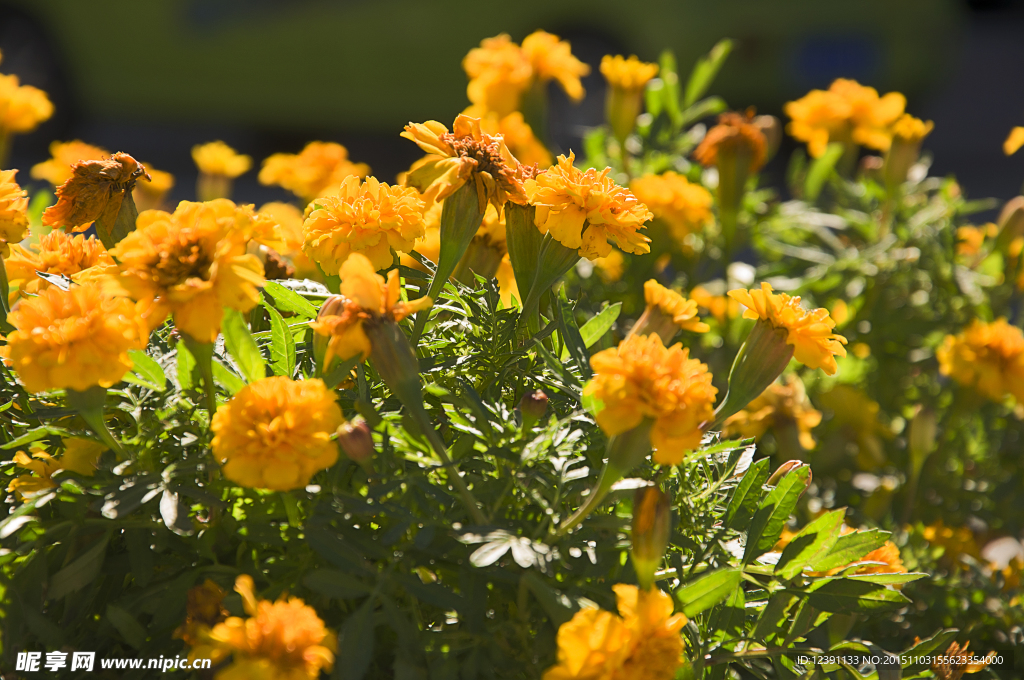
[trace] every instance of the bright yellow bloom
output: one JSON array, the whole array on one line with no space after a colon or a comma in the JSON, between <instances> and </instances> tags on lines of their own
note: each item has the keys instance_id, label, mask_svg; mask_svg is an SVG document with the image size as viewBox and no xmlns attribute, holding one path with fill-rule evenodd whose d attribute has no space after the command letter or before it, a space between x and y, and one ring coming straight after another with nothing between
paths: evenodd
<instances>
[{"instance_id":1,"label":"bright yellow bloom","mask_svg":"<svg viewBox=\"0 0 1024 680\"><path fill-rule=\"evenodd\" d=\"M1024 403L1024 335L1020 329L1007 323L1004 317L990 323L986 323L976 319L968 328L958 335L947 335L942 346L937 352L941 374L950 376L960 384L973 388L982 395L994 401L1001 401L1006 395L1012 395L1020 403Z\"/></svg>"},{"instance_id":2,"label":"bright yellow bloom","mask_svg":"<svg viewBox=\"0 0 1024 680\"><path fill-rule=\"evenodd\" d=\"M619 615L592 607L583 608L568 622L560 626L558 633L558 663L544 672L543 680L671 680L681 664L684 645L680 632L687 620L684 614L673 614L673 605L670 597L658 589L643 591L632 585L618 584L612 588L616 592Z\"/></svg>"},{"instance_id":3,"label":"bright yellow bloom","mask_svg":"<svg viewBox=\"0 0 1024 680\"><path fill-rule=\"evenodd\" d=\"M20 475L9 484L7 491L16 493L17 497L21 500L56 487L57 483L51 478L59 471L66 470L89 478L94 475L99 458L108 447L95 441L74 437L62 439L65 449L60 458L56 459L47 453L43 444L36 442L29 447L32 452L31 458L21 450L15 454L14 461L22 468L29 470L30 474Z\"/></svg>"},{"instance_id":4,"label":"bright yellow bloom","mask_svg":"<svg viewBox=\"0 0 1024 680\"><path fill-rule=\"evenodd\" d=\"M754 114L752 109L743 114L735 112L726 112L719 116L718 124L711 128L694 152L694 158L706 167L717 166L720 153L730 153L736 156L741 150L748 160L750 173L756 173L767 162L767 139L762 130L754 122Z\"/></svg>"},{"instance_id":5,"label":"bright yellow bloom","mask_svg":"<svg viewBox=\"0 0 1024 680\"><path fill-rule=\"evenodd\" d=\"M569 97L578 102L584 97L585 92L580 79L590 73L590 67L572 55L570 43L561 39L556 35L539 30L526 37L522 43L522 51L532 68L534 77L542 83L553 79L557 80Z\"/></svg>"},{"instance_id":6,"label":"bright yellow bloom","mask_svg":"<svg viewBox=\"0 0 1024 680\"><path fill-rule=\"evenodd\" d=\"M285 491L306 486L314 474L333 465L338 457L337 445L330 437L344 421L334 393L326 388L322 381L316 379L295 381L285 376L274 376L258 380L244 387L227 403L218 408L211 425L214 435L212 446L214 456L222 464L225 477L244 487Z\"/></svg>"},{"instance_id":7,"label":"bright yellow bloom","mask_svg":"<svg viewBox=\"0 0 1024 680\"><path fill-rule=\"evenodd\" d=\"M607 168L599 173L593 169L582 171L573 166L575 155L571 151L569 157L559 156L557 165L525 183L530 203L536 207L535 223L542 233L548 233L566 248L578 249L580 256L595 259L606 256L613 250L610 241L624 251L638 254L650 252L649 238L639 232L645 223L652 218L652 213L629 190L618 185L608 176L611 170Z\"/></svg>"},{"instance_id":8,"label":"bright yellow bloom","mask_svg":"<svg viewBox=\"0 0 1024 680\"><path fill-rule=\"evenodd\" d=\"M370 167L364 163L353 163L348 157L348 150L342 145L329 142L311 142L298 154L275 153L263 161L258 180L263 185L278 185L290 191L307 203L320 196L326 191L338 185L349 175L364 177L370 173Z\"/></svg>"},{"instance_id":9,"label":"bright yellow bloom","mask_svg":"<svg viewBox=\"0 0 1024 680\"><path fill-rule=\"evenodd\" d=\"M651 278L644 285L646 309L631 333L639 334L658 333L665 342L669 341L678 329L701 333L707 332L710 328L698 318L698 305L695 301L687 299L677 292L667 288Z\"/></svg>"},{"instance_id":10,"label":"bright yellow bloom","mask_svg":"<svg viewBox=\"0 0 1024 680\"><path fill-rule=\"evenodd\" d=\"M667 349L657 335L631 335L614 348L606 349L592 356L590 362L595 374L583 392L602 401L604 406L596 415L597 422L609 437L621 434L641 424L645 417L655 421L650 435L652 446L655 450L654 460L661 464L678 464L686 451L698 447L701 439L701 425L713 416L712 406L717 393L706 365L689 357L689 351L678 343Z\"/></svg>"},{"instance_id":11,"label":"bright yellow bloom","mask_svg":"<svg viewBox=\"0 0 1024 680\"><path fill-rule=\"evenodd\" d=\"M304 241L303 228L304 221L303 212L290 203L272 202L260 207L257 214L265 217L276 224L280 240L280 249L275 248L280 254L288 259L295 268L295 278L310 279L318 280L322 277L316 265L302 250Z\"/></svg>"},{"instance_id":12,"label":"bright yellow bloom","mask_svg":"<svg viewBox=\"0 0 1024 680\"><path fill-rule=\"evenodd\" d=\"M902 94L894 92L880 97L875 89L863 86L853 80L837 79L827 91L813 90L800 99L786 104L785 111L792 121L787 128L788 133L799 140L807 143L810 154L816 158L823 155L829 142L855 143L882 151L888 150L891 142L893 124L903 115L906 101Z\"/></svg>"},{"instance_id":13,"label":"bright yellow bloom","mask_svg":"<svg viewBox=\"0 0 1024 680\"><path fill-rule=\"evenodd\" d=\"M85 143L80 140L75 140L68 142L53 141L50 145L49 150L52 158L34 165L31 169L31 178L44 180L56 187L62 184L72 177L74 165L84 160L102 160L110 157L111 153L100 147Z\"/></svg>"},{"instance_id":14,"label":"bright yellow bloom","mask_svg":"<svg viewBox=\"0 0 1024 680\"><path fill-rule=\"evenodd\" d=\"M110 295L97 283L71 287L67 292L55 286L42 291L37 297L23 299L11 312L7 320L17 329L7 336L8 345L0 349L0 354L17 372L26 389L33 393L67 388L82 392L94 386L109 387L117 383L133 367L127 351L145 347L149 336L142 319L140 306L125 298Z\"/></svg>"},{"instance_id":15,"label":"bright yellow bloom","mask_svg":"<svg viewBox=\"0 0 1024 680\"><path fill-rule=\"evenodd\" d=\"M23 240L27 234L29 225L27 213L28 200L26 192L21 188L15 180L16 170L0 170L0 258L8 257L10 253L10 246Z\"/></svg>"},{"instance_id":16,"label":"bright yellow bloom","mask_svg":"<svg viewBox=\"0 0 1024 680\"><path fill-rule=\"evenodd\" d=\"M662 220L668 225L672 237L681 245L689 234L699 232L712 221L711 209L713 202L712 194L702 186L689 182L687 178L672 171L659 175L650 174L633 180L630 184L630 189L650 210L655 218Z\"/></svg>"},{"instance_id":17,"label":"bright yellow bloom","mask_svg":"<svg viewBox=\"0 0 1024 680\"><path fill-rule=\"evenodd\" d=\"M689 297L697 303L699 307L707 310L721 324L730 319L738 318L740 314L740 303L732 298L725 295L714 295L702 286L696 286L690 292Z\"/></svg>"},{"instance_id":18,"label":"bright yellow bloom","mask_svg":"<svg viewBox=\"0 0 1024 680\"><path fill-rule=\"evenodd\" d=\"M169 314L173 314L175 326L198 342L211 344L217 338L225 305L245 313L259 302L259 289L264 283L263 268L258 258L246 252L246 244L255 229L246 215L252 211L238 211L233 203L223 200L206 203L181 202L173 214L153 209L138 216L136 231L129 233L110 253L120 264L119 285L137 300L152 301L150 326L155 327Z\"/></svg>"},{"instance_id":19,"label":"bright yellow bloom","mask_svg":"<svg viewBox=\"0 0 1024 680\"><path fill-rule=\"evenodd\" d=\"M1012 155L1018 151L1024 144L1024 127L1017 126L1012 129L1004 143L1003 148L1004 152L1007 156Z\"/></svg>"},{"instance_id":20,"label":"bright yellow bloom","mask_svg":"<svg viewBox=\"0 0 1024 680\"><path fill-rule=\"evenodd\" d=\"M59 460L60 465L62 469L74 472L83 476L93 476L95 472L99 458L103 452L108 449L105 445L92 440L74 437L70 437L63 440L65 449Z\"/></svg>"},{"instance_id":21,"label":"bright yellow bloom","mask_svg":"<svg viewBox=\"0 0 1024 680\"><path fill-rule=\"evenodd\" d=\"M499 288L499 293L502 303L505 308L511 308L513 297L521 302L522 298L507 251L502 258L495 276L498 282Z\"/></svg>"},{"instance_id":22,"label":"bright yellow bloom","mask_svg":"<svg viewBox=\"0 0 1024 680\"><path fill-rule=\"evenodd\" d=\"M235 178L247 172L252 167L252 158L247 155L239 154L232 148L220 140L208 143L193 146L191 153L194 162L201 173Z\"/></svg>"},{"instance_id":23,"label":"bright yellow bloom","mask_svg":"<svg viewBox=\"0 0 1024 680\"><path fill-rule=\"evenodd\" d=\"M11 286L10 299L11 304L21 296L37 294L51 285L48 280L38 276L37 272L65 276L78 283L95 280L116 270L116 265L101 242L93 236L87 238L82 234L72 236L60 230L55 230L40 238L37 244L24 247L18 245L12 246L10 257L5 261L8 279Z\"/></svg>"},{"instance_id":24,"label":"bright yellow bloom","mask_svg":"<svg viewBox=\"0 0 1024 680\"><path fill-rule=\"evenodd\" d=\"M0 74L0 132L15 133L24 133L29 132L53 115L54 107L44 91L29 85L21 85L18 76Z\"/></svg>"},{"instance_id":25,"label":"bright yellow bloom","mask_svg":"<svg viewBox=\"0 0 1024 680\"><path fill-rule=\"evenodd\" d=\"M620 55L605 55L602 59L600 66L600 71L610 86L627 90L640 90L653 78L657 75L659 68L657 64L641 62L636 56L630 56L628 59Z\"/></svg>"},{"instance_id":26,"label":"bright yellow bloom","mask_svg":"<svg viewBox=\"0 0 1024 680\"><path fill-rule=\"evenodd\" d=\"M828 375L834 375L838 369L835 356L846 357L846 351L843 346L847 340L843 337L832 332L836 324L826 309L806 310L800 306L800 298L781 293L774 293L770 284L762 283L760 290L730 290L728 295L747 307L742 317L749 319L757 319L769 322L773 328L787 330L787 343L794 347L794 358L810 368L820 368Z\"/></svg>"},{"instance_id":27,"label":"bright yellow bloom","mask_svg":"<svg viewBox=\"0 0 1024 680\"><path fill-rule=\"evenodd\" d=\"M523 169L508 149L502 137L489 135L482 131L480 120L461 114L455 119L452 133L442 124L436 121L407 125L401 136L416 143L428 156L413 166L405 178L405 183L418 189L428 201L440 201L471 181L476 187L479 209L482 213L488 201L500 212L507 200L522 204L527 201L523 186Z\"/></svg>"},{"instance_id":28,"label":"bright yellow bloom","mask_svg":"<svg viewBox=\"0 0 1024 680\"><path fill-rule=\"evenodd\" d=\"M367 258L360 253L352 253L339 269L341 302L341 314L322 316L310 324L315 332L330 337L324 363L329 366L334 356L346 360L354 356L369 357L372 345L363 328L364 322L377 320L383 317L397 321L431 306L432 300L427 296L408 302L400 300L400 284L398 271L394 269L389 272L387 282L380 276Z\"/></svg>"},{"instance_id":29,"label":"bright yellow bloom","mask_svg":"<svg viewBox=\"0 0 1024 680\"><path fill-rule=\"evenodd\" d=\"M321 676L321 670L330 671L334 665L335 635L326 627L313 608L307 605L299 598L283 596L275 602L256 599L253 590L253 579L247 575L241 575L236 580L235 589L241 596L248 618L230 617L214 626L204 642L192 648L190 658L213 658L215 664L231 656L233 662L216 674L215 680L315 680Z\"/></svg>"},{"instance_id":30,"label":"bright yellow bloom","mask_svg":"<svg viewBox=\"0 0 1024 680\"><path fill-rule=\"evenodd\" d=\"M813 407L807 396L803 382L795 375L791 374L785 383L775 382L759 396L752 401L743 409L728 418L723 425L726 436L732 436L760 438L770 429L778 431L784 428L796 428L800 444L806 451L815 448L815 440L811 431L821 423L822 414Z\"/></svg>"},{"instance_id":31,"label":"bright yellow bloom","mask_svg":"<svg viewBox=\"0 0 1024 680\"><path fill-rule=\"evenodd\" d=\"M931 120L926 122L909 114L905 113L896 120L892 127L892 136L908 143L918 143L924 139L934 128L934 124Z\"/></svg>"},{"instance_id":32,"label":"bright yellow bloom","mask_svg":"<svg viewBox=\"0 0 1024 680\"><path fill-rule=\"evenodd\" d=\"M75 231L83 231L96 219L108 225L114 225L125 194L133 190L138 179L151 179L143 166L128 154L118 153L105 160L87 160L76 163L72 169L72 176L56 190L57 203L43 211L42 222L47 226L71 228Z\"/></svg>"},{"instance_id":33,"label":"bright yellow bloom","mask_svg":"<svg viewBox=\"0 0 1024 680\"><path fill-rule=\"evenodd\" d=\"M553 159L550 152L537 138L521 112L515 111L503 117L478 105L472 105L463 111L464 115L473 118L479 118L482 132L492 136L501 135L511 154L522 164L529 166L536 165L542 169L552 166Z\"/></svg>"},{"instance_id":34,"label":"bright yellow bloom","mask_svg":"<svg viewBox=\"0 0 1024 680\"><path fill-rule=\"evenodd\" d=\"M424 203L416 190L410 187L391 186L370 176L362 183L357 176L349 176L343 182L338 196L329 196L317 199L311 204L313 208L303 224L304 238L303 251L328 274L335 275L351 253L358 252L366 256L377 270L389 267L393 262L392 249L399 251L411 251L415 240L424 235L423 216Z\"/></svg>"},{"instance_id":35,"label":"bright yellow bloom","mask_svg":"<svg viewBox=\"0 0 1024 680\"><path fill-rule=\"evenodd\" d=\"M495 37L483 39L479 47L471 49L462 62L462 66L470 80L466 90L469 101L501 116L507 115L518 108L521 95L530 86L533 71L530 60L520 47L512 41L508 34L501 34Z\"/></svg>"}]
</instances>

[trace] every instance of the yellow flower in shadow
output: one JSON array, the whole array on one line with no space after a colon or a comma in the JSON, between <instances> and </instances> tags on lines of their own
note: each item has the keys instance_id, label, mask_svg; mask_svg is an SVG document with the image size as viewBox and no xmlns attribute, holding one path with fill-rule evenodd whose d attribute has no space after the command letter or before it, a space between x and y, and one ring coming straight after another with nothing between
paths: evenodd
<instances>
[{"instance_id":1,"label":"yellow flower in shadow","mask_svg":"<svg viewBox=\"0 0 1024 680\"><path fill-rule=\"evenodd\" d=\"M937 352L941 373L951 377L962 385L974 388L979 394L994 401L1000 401L1010 394L1020 403L1024 403L1024 333L1018 328L1009 324L1003 317L994 322L988 323L976 319L969 327L959 334L946 336L942 345Z\"/></svg>"},{"instance_id":2,"label":"yellow flower in shadow","mask_svg":"<svg viewBox=\"0 0 1024 680\"><path fill-rule=\"evenodd\" d=\"M33 179L45 180L55 187L60 186L73 176L73 166L81 161L90 160L100 161L111 156L110 152L105 149L77 140L67 142L53 141L48 148L52 157L31 167L31 175Z\"/></svg>"},{"instance_id":3,"label":"yellow flower in shadow","mask_svg":"<svg viewBox=\"0 0 1024 680\"><path fill-rule=\"evenodd\" d=\"M664 221L668 226L673 239L682 247L687 235L701 232L713 219L711 211L713 200L711 193L702 186L690 182L682 175L670 171L660 175L645 175L630 182L630 189L650 210L655 218Z\"/></svg>"},{"instance_id":4,"label":"yellow flower in shadow","mask_svg":"<svg viewBox=\"0 0 1024 680\"><path fill-rule=\"evenodd\" d=\"M29 225L27 212L28 202L27 193L22 189L15 180L16 170L0 171L0 258L6 258L10 253L10 246L23 240L27 234Z\"/></svg>"},{"instance_id":5,"label":"yellow flower in shadow","mask_svg":"<svg viewBox=\"0 0 1024 680\"><path fill-rule=\"evenodd\" d=\"M583 99L585 92L580 79L590 73L590 67L572 55L570 43L553 34L539 30L526 37L522 43L522 51L532 67L534 78L541 83L554 79L558 82L569 97L577 102Z\"/></svg>"},{"instance_id":6,"label":"yellow flower in shadow","mask_svg":"<svg viewBox=\"0 0 1024 680\"><path fill-rule=\"evenodd\" d=\"M21 85L18 76L0 74L0 133L13 133L17 134L31 132L41 123L49 119L55 110L45 91L29 85Z\"/></svg>"},{"instance_id":7,"label":"yellow flower in shadow","mask_svg":"<svg viewBox=\"0 0 1024 680\"><path fill-rule=\"evenodd\" d=\"M805 450L812 450L816 443L811 431L821 423L822 413L813 408L802 381L794 374L790 374L784 383L777 381L752 401L743 409L728 418L723 425L725 435L730 436L761 438L768 430L774 430L777 436L790 429L795 429L800 446Z\"/></svg>"}]
</instances>

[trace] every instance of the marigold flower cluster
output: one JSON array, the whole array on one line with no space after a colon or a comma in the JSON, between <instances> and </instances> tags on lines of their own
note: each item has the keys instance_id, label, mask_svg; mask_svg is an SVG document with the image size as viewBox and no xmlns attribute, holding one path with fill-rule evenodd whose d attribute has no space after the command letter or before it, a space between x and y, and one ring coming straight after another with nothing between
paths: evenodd
<instances>
[{"instance_id":1,"label":"marigold flower cluster","mask_svg":"<svg viewBox=\"0 0 1024 680\"><path fill-rule=\"evenodd\" d=\"M354 163L349 158L347 148L337 143L325 142L311 142L298 154L276 153L264 160L258 178L260 183L266 185L278 185L290 191L307 203L336 187L349 175L364 177L370 173L370 167L364 163Z\"/></svg>"},{"instance_id":2,"label":"marigold flower cluster","mask_svg":"<svg viewBox=\"0 0 1024 680\"><path fill-rule=\"evenodd\" d=\"M834 375L838 369L835 356L846 357L845 338L832 332L836 324L826 309L807 310L800 306L800 297L792 297L784 293L774 293L771 285L762 282L760 290L733 290L727 294L748 308L743 313L743 318L767 321L774 328L787 330L787 343L794 347L794 358L810 368L820 368L828 375Z\"/></svg>"},{"instance_id":3,"label":"marigold flower cluster","mask_svg":"<svg viewBox=\"0 0 1024 680\"><path fill-rule=\"evenodd\" d=\"M0 74L0 133L24 133L32 131L41 123L49 119L53 114L55 108L44 91L29 85L21 85L18 76Z\"/></svg>"},{"instance_id":4,"label":"marigold flower cluster","mask_svg":"<svg viewBox=\"0 0 1024 680\"><path fill-rule=\"evenodd\" d=\"M962 385L974 388L982 396L995 401L1000 401L1010 394L1020 403L1024 403L1024 333L1018 328L1009 324L1004 317L989 324L976 319L967 329L956 335L947 335L937 353L941 373L951 377Z\"/></svg>"},{"instance_id":5,"label":"marigold flower cluster","mask_svg":"<svg viewBox=\"0 0 1024 680\"><path fill-rule=\"evenodd\" d=\"M473 105L463 111L464 115L473 118L479 118L482 132L493 137L501 136L510 152L522 165L544 168L550 167L553 161L551 153L537 138L532 128L526 121L522 113L516 110L506 116L499 116L496 112L488 111L483 106Z\"/></svg>"},{"instance_id":6,"label":"marigold flower cluster","mask_svg":"<svg viewBox=\"0 0 1024 680\"><path fill-rule=\"evenodd\" d=\"M98 280L116 271L116 265L101 242L93 236L87 238L82 234L72 236L60 230L56 230L42 236L35 245L24 247L17 245L12 246L10 256L6 262L7 274L11 289L9 298L12 303L20 297L34 295L52 285L46 278L38 276L37 272L67 277L76 283Z\"/></svg>"},{"instance_id":7,"label":"marigold flower cluster","mask_svg":"<svg viewBox=\"0 0 1024 680\"><path fill-rule=\"evenodd\" d=\"M544 673L543 680L670 680L682 664L684 645L680 632L687 620L684 614L673 614L672 599L660 590L639 590L635 585L618 584L612 587L617 596L618 614L592 607L583 608L568 622L560 626L557 637L558 663Z\"/></svg>"},{"instance_id":8,"label":"marigold flower cluster","mask_svg":"<svg viewBox=\"0 0 1024 680\"><path fill-rule=\"evenodd\" d=\"M0 170L0 258L9 257L11 245L19 243L26 236L29 226L27 213L28 201L27 194L15 180L16 170Z\"/></svg>"},{"instance_id":9,"label":"marigold flower cluster","mask_svg":"<svg viewBox=\"0 0 1024 680\"><path fill-rule=\"evenodd\" d=\"M863 86L853 80L836 79L828 90L813 90L800 99L786 104L785 113L792 119L787 128L790 135L807 144L810 154L814 157L822 156L830 142L854 143L881 151L887 150L891 143L894 123L904 114L906 99L902 94L895 92L880 96L874 88Z\"/></svg>"},{"instance_id":10,"label":"marigold flower cluster","mask_svg":"<svg viewBox=\"0 0 1024 680\"><path fill-rule=\"evenodd\" d=\"M283 596L275 602L255 599L253 579L246 574L236 578L235 590L241 595L247 618L231 617L215 625L199 644L192 647L190 658L211 658L216 665L230 658L231 663L217 674L217 680L315 680L324 671L330 671L334 666L336 643L335 635L326 627L313 608L307 605L299 598Z\"/></svg>"},{"instance_id":11,"label":"marigold flower cluster","mask_svg":"<svg viewBox=\"0 0 1024 680\"><path fill-rule=\"evenodd\" d=\"M701 438L701 425L711 418L717 389L712 386L712 377L706 365L689 357L689 350L678 343L667 349L658 335L632 335L614 348L606 349L592 356L590 362L595 374L583 394L603 401L603 407L596 415L597 424L610 436L621 434L639 425L646 417L654 421L650 437L655 452L654 460L660 464L672 465L680 463L685 452L699 446Z\"/></svg>"},{"instance_id":12,"label":"marigold flower cluster","mask_svg":"<svg viewBox=\"0 0 1024 680\"><path fill-rule=\"evenodd\" d=\"M816 443L811 431L821 423L822 414L812 406L803 383L796 375L790 373L785 382L776 382L741 410L727 419L723 425L725 434L729 436L760 438L769 430L777 430L787 427L795 427L800 445L806 450L812 450Z\"/></svg>"},{"instance_id":13,"label":"marigold flower cluster","mask_svg":"<svg viewBox=\"0 0 1024 680\"><path fill-rule=\"evenodd\" d=\"M629 187L636 197L647 206L655 218L663 221L668 225L671 235L678 244L685 245L685 240L688 235L701 232L713 219L711 210L713 202L712 194L702 186L691 182L685 177L673 171L658 175L645 175L631 181Z\"/></svg>"},{"instance_id":14,"label":"marigold flower cluster","mask_svg":"<svg viewBox=\"0 0 1024 680\"><path fill-rule=\"evenodd\" d=\"M609 167L599 173L593 169L582 171L574 167L575 156L572 152L568 157L559 155L556 165L525 184L530 203L536 207L535 223L542 233L548 233L566 248L577 249L582 257L593 259L606 256L611 252L612 243L624 251L634 253L646 253L650 251L649 238L640 232L646 222L652 218L652 213L629 190L618 185L609 175Z\"/></svg>"}]
</instances>

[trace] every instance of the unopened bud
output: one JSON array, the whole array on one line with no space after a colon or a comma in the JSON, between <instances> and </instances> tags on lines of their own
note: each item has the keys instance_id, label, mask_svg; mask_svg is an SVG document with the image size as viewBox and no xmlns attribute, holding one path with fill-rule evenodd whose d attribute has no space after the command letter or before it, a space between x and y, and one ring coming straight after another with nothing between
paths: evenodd
<instances>
[{"instance_id":1,"label":"unopened bud","mask_svg":"<svg viewBox=\"0 0 1024 680\"><path fill-rule=\"evenodd\" d=\"M325 359L330 338L330 336L319 333L313 333L313 352L318 377L328 375L330 367L325 365ZM320 320L328 316L336 316L341 314L344 308L344 297L340 295L332 295L323 302L316 319Z\"/></svg>"},{"instance_id":2,"label":"unopened bud","mask_svg":"<svg viewBox=\"0 0 1024 680\"><path fill-rule=\"evenodd\" d=\"M545 392L540 390L525 393L520 402L519 406L522 416L522 420L524 429L529 430L541 418L545 415L547 408L549 399Z\"/></svg>"},{"instance_id":3,"label":"unopened bud","mask_svg":"<svg viewBox=\"0 0 1024 680\"><path fill-rule=\"evenodd\" d=\"M364 419L356 421L349 421L340 426L337 431L337 436L340 447L348 458L371 473L372 469L370 462L374 453L374 446L370 428Z\"/></svg>"},{"instance_id":4,"label":"unopened bud","mask_svg":"<svg viewBox=\"0 0 1024 680\"><path fill-rule=\"evenodd\" d=\"M782 373L793 356L794 346L787 343L788 331L784 328L774 328L770 322L762 319L757 322L737 354L730 372L726 397L716 412L715 424L720 425L730 416L741 410L754 399L762 394Z\"/></svg>"},{"instance_id":5,"label":"unopened bud","mask_svg":"<svg viewBox=\"0 0 1024 680\"><path fill-rule=\"evenodd\" d=\"M639 584L643 590L648 590L653 586L657 569L662 563L669 540L671 525L670 503L668 495L655 486L648 486L637 489L634 497L631 539L632 543L631 556Z\"/></svg>"},{"instance_id":6,"label":"unopened bud","mask_svg":"<svg viewBox=\"0 0 1024 680\"><path fill-rule=\"evenodd\" d=\"M795 470L806 465L803 461L797 460L791 460L781 464L765 483L766 486L777 486L783 478ZM808 477L807 484L809 485L811 481L810 469L808 469Z\"/></svg>"}]
</instances>

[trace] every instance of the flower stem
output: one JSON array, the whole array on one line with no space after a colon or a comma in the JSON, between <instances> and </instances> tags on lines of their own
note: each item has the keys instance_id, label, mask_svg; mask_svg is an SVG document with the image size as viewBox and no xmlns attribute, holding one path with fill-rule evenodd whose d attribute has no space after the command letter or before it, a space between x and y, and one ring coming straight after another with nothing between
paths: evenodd
<instances>
[{"instance_id":1,"label":"flower stem","mask_svg":"<svg viewBox=\"0 0 1024 680\"><path fill-rule=\"evenodd\" d=\"M104 402L106 395L106 389L98 385L81 392L69 389L66 391L68 405L78 413L100 440L114 452L120 462L126 460L130 457L123 447L112 435L105 424L104 415Z\"/></svg>"},{"instance_id":2,"label":"flower stem","mask_svg":"<svg viewBox=\"0 0 1024 680\"><path fill-rule=\"evenodd\" d=\"M212 367L214 343L199 343L186 334L183 335L186 346L193 355L202 380L205 399L205 406L211 421L217 408L216 401L216 388L214 383Z\"/></svg>"}]
</instances>

